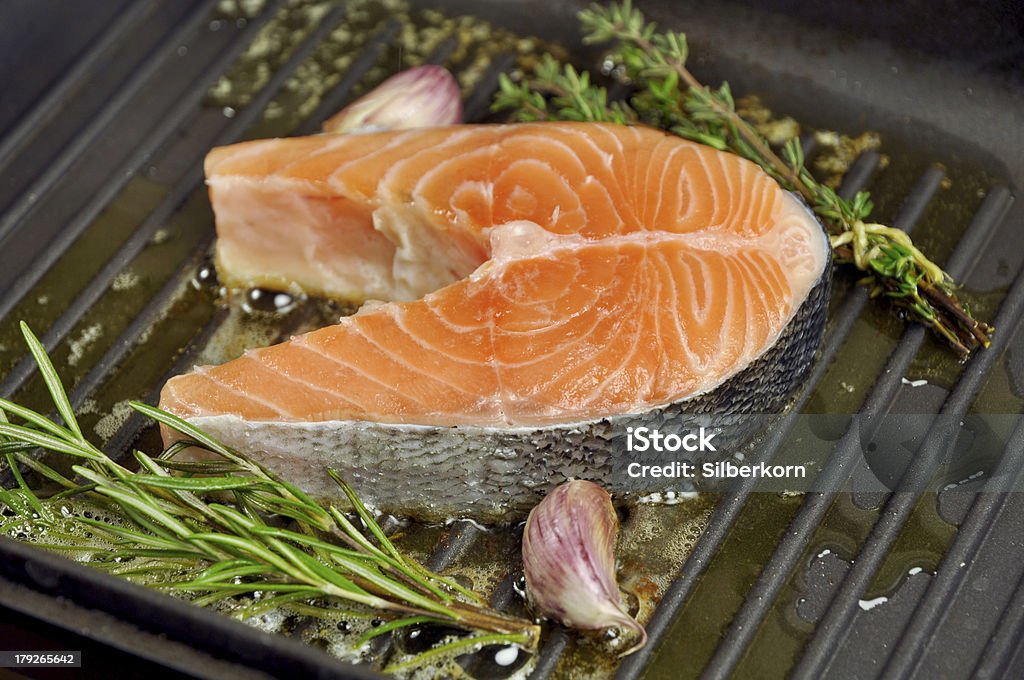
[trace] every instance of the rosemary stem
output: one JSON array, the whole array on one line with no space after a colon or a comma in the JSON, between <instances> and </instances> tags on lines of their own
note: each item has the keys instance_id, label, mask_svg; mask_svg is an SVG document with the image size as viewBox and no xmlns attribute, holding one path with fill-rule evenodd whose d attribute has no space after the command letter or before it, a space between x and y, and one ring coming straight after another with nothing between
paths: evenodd
<instances>
[{"instance_id":1,"label":"rosemary stem","mask_svg":"<svg viewBox=\"0 0 1024 680\"><path fill-rule=\"evenodd\" d=\"M191 593L197 605L208 605L232 597L266 591L271 596L244 609L250 615L272 605L324 598L355 603L394 618L393 628L401 627L400 618L441 622L478 635L470 640L498 639L536 649L540 632L536 623L488 610L479 596L402 555L349 485L331 469L327 472L339 483L362 523L362 527L332 506L325 506L239 452L229 449L181 418L144 404L133 403L132 407L184 436L186 443L173 445L156 458L134 451L140 470L130 471L87 442L81 434L59 379L37 338L24 326L23 332L57 408L68 428L12 402L0 401L0 440L18 486L12 490L0 489L0 503L13 513L0 524L0 533L16 525L36 525L47 532L47 548L108 556L92 564L109 572L135 576L161 574L159 579L145 581L152 587ZM38 446L85 461L72 469L90 483L80 486L40 461L32 460L25 465L66 490L42 501L26 484L17 467L22 445ZM62 503L68 493L84 493L104 514L114 513L122 520L111 524L86 514L68 514ZM172 461L174 454L193 446L212 453L214 461ZM274 517L295 522L295 529L279 527ZM104 545L94 546L85 537L99 536ZM226 491L234 498L235 506L224 505ZM24 420L25 424L10 424L8 414ZM114 558L139 560L132 564L118 564ZM80 532L65 530L70 525L88 529ZM422 655L402 664L420 664Z\"/></svg>"},{"instance_id":2,"label":"rosemary stem","mask_svg":"<svg viewBox=\"0 0 1024 680\"><path fill-rule=\"evenodd\" d=\"M530 642L535 642L539 639L540 627L536 624L526 622L522 619L507 616L492 610L487 610L460 602L452 603L451 608L457 612L459 620L469 623L478 628L498 632L519 634L526 633Z\"/></svg>"}]
</instances>

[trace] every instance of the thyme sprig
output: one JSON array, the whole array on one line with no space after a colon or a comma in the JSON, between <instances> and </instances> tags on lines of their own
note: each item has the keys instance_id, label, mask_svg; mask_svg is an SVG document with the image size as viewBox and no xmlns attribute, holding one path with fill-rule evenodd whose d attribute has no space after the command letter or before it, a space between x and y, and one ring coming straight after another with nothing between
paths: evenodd
<instances>
[{"instance_id":1,"label":"thyme sprig","mask_svg":"<svg viewBox=\"0 0 1024 680\"><path fill-rule=\"evenodd\" d=\"M518 82L503 75L492 108L509 111L517 121L566 120L648 124L720 150L733 152L758 164L785 188L800 194L828 228L835 261L853 265L868 275L860 281L870 287L873 296L884 295L915 319L930 328L964 359L976 348L989 346L992 327L973 318L957 297L953 280L916 248L904 231L868 220L873 208L868 192L859 192L850 200L845 200L829 187L817 182L805 166L803 153L797 140L790 140L778 155L760 133L738 114L728 82L713 89L701 83L686 66L689 50L685 33L659 30L626 0L606 7L595 5L579 13L584 43L609 43L608 62L616 66L612 72L633 89L628 102L610 101L606 89L593 83L589 74L547 56L540 60L530 76Z\"/></svg>"},{"instance_id":2,"label":"thyme sprig","mask_svg":"<svg viewBox=\"0 0 1024 680\"><path fill-rule=\"evenodd\" d=\"M275 607L313 601L324 605L303 604L304 611L326 610L327 603L341 601L361 605L383 614L387 622L363 636L360 645L377 635L411 625L436 623L463 629L473 634L448 643L444 649L471 649L483 643L513 644L535 651L540 633L537 624L488 609L477 594L403 556L350 486L334 470L328 470L355 511L355 519L332 505L323 505L256 462L172 414L135 401L132 408L186 437L154 457L138 450L132 452L139 469L133 471L113 460L84 437L57 373L34 333L22 322L22 331L63 424L5 399L0 399L0 452L8 463L17 487L0 490L0 535L28 531L46 538L35 544L66 553L93 555L90 564L159 588L188 593L196 604L208 605L233 597L252 595L254 602L236 613L245 618ZM67 455L82 461L72 468L80 480L72 480L29 454L39 448ZM43 499L25 482L18 464L51 481L62 491ZM67 511L67 500L73 496L118 519L115 523ZM190 447L206 451L210 460L178 460L177 455ZM401 662L402 669L420 660L410 659Z\"/></svg>"}]
</instances>

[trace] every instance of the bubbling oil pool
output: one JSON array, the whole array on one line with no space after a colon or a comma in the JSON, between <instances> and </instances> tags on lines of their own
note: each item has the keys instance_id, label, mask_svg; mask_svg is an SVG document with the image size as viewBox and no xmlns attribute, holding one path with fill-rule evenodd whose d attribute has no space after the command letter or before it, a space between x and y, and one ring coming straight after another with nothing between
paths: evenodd
<instances>
[{"instance_id":1,"label":"bubbling oil pool","mask_svg":"<svg viewBox=\"0 0 1024 680\"><path fill-rule=\"evenodd\" d=\"M173 571L148 569L145 558L105 558L118 550L117 544L77 522L75 518L85 518L123 529L135 528L120 515L86 501L66 499L53 509L53 516L38 517L7 525L4 532L10 538L52 549L50 541L58 541L64 545L75 545L79 549L55 550L67 559L113 571L132 570L125 577L139 585L151 585L194 577L205 565ZM265 632L297 637L307 644L319 647L336 657L353 662L374 662L373 642L356 647L354 643L363 635L384 622L379 613L367 609L349 608L343 603L337 606L327 605L316 615L305 614L303 605L276 607L244 617L242 621ZM470 668L486 671L469 677L509 680L526 677L536 659L512 646L488 645L472 653L464 649L401 673L401 677L414 678L465 675ZM466 633L434 626L409 629L398 634L397 651L389 662L401 663L436 645L458 639ZM215 611L228 616L236 616L260 602L264 594L257 592L252 595L225 598L211 606ZM500 577L496 569L467 569L464 574L471 583L495 583ZM0 514L0 521L6 524L15 514L5 508ZM187 591L163 591L185 600L192 599ZM416 639L430 642L416 644Z\"/></svg>"},{"instance_id":2,"label":"bubbling oil pool","mask_svg":"<svg viewBox=\"0 0 1024 680\"><path fill-rule=\"evenodd\" d=\"M620 533L617 554L625 598L640 621L646 620L703 532L713 507L710 497L697 497L672 506L634 505ZM266 632L294 637L348 662L372 664L380 660L373 640L357 647L354 642L384 621L379 612L341 604L321 604L314 615L302 604L280 606L254 612L263 596L260 592L250 595L229 597L210 606L219 613L238 618L250 611L242 621ZM142 586L194 577L205 565L169 571L149 569L145 558L105 558L119 548L114 542L74 521L79 516L121 528L133 528L120 516L86 500L64 499L55 507L53 516L9 524L4 531L10 538L52 549L50 540L81 548L55 551L67 558L117 573ZM513 646L489 645L456 650L399 673L405 678L470 677L480 680L509 680L527 677L536 663L537 657ZM480 593L492 593L509 574L510 562L479 550L467 561L458 563L444 573ZM411 660L417 654L465 636L465 631L431 625L410 628L392 633L392 651L388 663L396 664ZM608 643L619 643L613 635L584 636L570 652L578 677L598 677L612 674L615 654ZM501 532L504 543L518 538L519 527L494 527L485 532ZM186 600L193 599L188 592L163 591ZM2 520L9 521L13 513L5 509ZM403 549L401 538L395 537L396 544ZM513 605L522 608L521 599Z\"/></svg>"}]
</instances>

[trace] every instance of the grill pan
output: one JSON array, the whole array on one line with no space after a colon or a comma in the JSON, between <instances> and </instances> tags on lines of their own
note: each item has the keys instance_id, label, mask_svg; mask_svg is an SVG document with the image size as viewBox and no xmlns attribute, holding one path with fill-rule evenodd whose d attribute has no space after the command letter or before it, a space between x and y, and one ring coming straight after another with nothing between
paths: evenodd
<instances>
[{"instance_id":1,"label":"grill pan","mask_svg":"<svg viewBox=\"0 0 1024 680\"><path fill-rule=\"evenodd\" d=\"M412 2L412 18L439 27L427 43L411 44L402 14L367 2L94 1L80 18L56 1L13 0L0 7L3 100L0 119L0 394L39 408L44 392L16 337L20 318L40 332L88 429L115 451L155 444L154 431L124 412L123 398L153 400L164 378L210 356L230 355L247 342L269 342L322 322L337 310L307 304L267 325L218 303L204 280L213 225L201 184L201 158L211 146L247 138L314 132L320 121L392 71L421 59L447 65L463 80L468 118L494 121L486 109L499 73L514 70L532 48L520 37L562 42L579 63L593 68L600 54L577 43L576 2ZM660 23L689 33L693 71L708 84L727 78L737 93L754 93L810 128L881 134L882 146L859 156L843 179L841 194L871 189L878 217L907 230L966 287L965 297L998 327L993 346L959 367L919 327L894 325L849 275L837 276L826 343L795 409L831 413L940 413L957 419L974 412L1024 412L1024 254L1019 190L1024 182L1024 18L1016 3L851 3L653 2L636 3ZM648 625L652 644L614 669L596 669L620 678L735 677L1024 677L1024 503L1020 494L987 492L983 484L995 474L1024 475L1024 428L1016 429L1004 453L965 493L758 494L750 483L702 500L711 513ZM114 664L129 676L158 672L200 677L376 677L297 641L265 633L7 539L0 541L0 633L5 641L87 651L77 677L107 677ZM497 605L514 606L514 554L496 554L493 537L467 521L417 532L433 569L456 565L481 552L504 571L492 597ZM572 636L551 627L531 677L588 677L595 669ZM839 480L863 469L857 448L840 441L821 474ZM932 472L941 434L935 429L908 467L920 477ZM783 420L756 454L768 460L790 445L792 420ZM444 25L444 18L475 17L509 32L474 38L475 19ZM904 384L905 377L929 380L922 388ZM639 517L629 517L624 532L637 531ZM256 61L253 44L273 56Z\"/></svg>"}]
</instances>

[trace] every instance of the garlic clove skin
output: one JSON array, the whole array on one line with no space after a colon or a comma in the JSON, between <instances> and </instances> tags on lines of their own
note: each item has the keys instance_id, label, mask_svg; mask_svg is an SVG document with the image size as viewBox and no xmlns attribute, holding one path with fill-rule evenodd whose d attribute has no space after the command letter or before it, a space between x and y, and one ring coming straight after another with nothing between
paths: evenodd
<instances>
[{"instance_id":1,"label":"garlic clove skin","mask_svg":"<svg viewBox=\"0 0 1024 680\"><path fill-rule=\"evenodd\" d=\"M635 645L619 655L624 657L645 645L647 638L644 628L627 613L616 579L614 551L619 523L610 495L598 485L588 481L574 480L559 486L531 511L524 530L522 550L528 596L535 607L546 616L575 629L593 630L619 626L632 631L640 638Z\"/></svg>"},{"instance_id":2,"label":"garlic clove skin","mask_svg":"<svg viewBox=\"0 0 1024 680\"><path fill-rule=\"evenodd\" d=\"M460 91L454 78L445 68L434 65L425 65L403 71L389 78L374 89L340 111L325 122L322 129L329 133L348 133L454 125L462 122L463 112Z\"/></svg>"}]
</instances>

